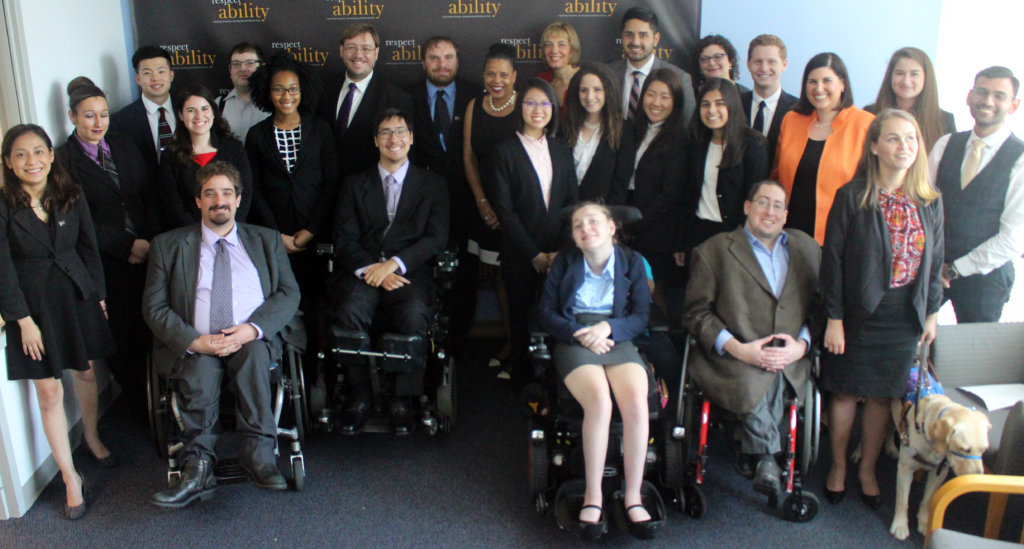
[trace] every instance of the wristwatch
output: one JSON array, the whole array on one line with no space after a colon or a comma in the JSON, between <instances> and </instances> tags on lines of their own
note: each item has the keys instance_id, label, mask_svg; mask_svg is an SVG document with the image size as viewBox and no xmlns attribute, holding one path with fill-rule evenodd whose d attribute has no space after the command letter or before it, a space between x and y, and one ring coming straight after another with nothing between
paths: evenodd
<instances>
[{"instance_id":1,"label":"wristwatch","mask_svg":"<svg viewBox=\"0 0 1024 549\"><path fill-rule=\"evenodd\" d=\"M961 277L960 273L959 273L954 264L950 263L947 269L947 276L949 280L955 280Z\"/></svg>"}]
</instances>

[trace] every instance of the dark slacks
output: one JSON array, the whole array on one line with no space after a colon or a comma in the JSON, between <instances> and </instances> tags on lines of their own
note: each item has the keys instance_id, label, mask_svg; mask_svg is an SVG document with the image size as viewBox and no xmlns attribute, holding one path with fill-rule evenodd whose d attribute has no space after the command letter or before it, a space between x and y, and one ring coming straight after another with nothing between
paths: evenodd
<instances>
[{"instance_id":1,"label":"dark slacks","mask_svg":"<svg viewBox=\"0 0 1024 549\"><path fill-rule=\"evenodd\" d=\"M510 352L509 363L511 380L519 386L529 382L535 377L530 364L528 348L530 319L531 310L537 302L544 280L544 275L538 274L531 263L502 252L501 259L501 268L506 290L508 301L510 332Z\"/></svg>"},{"instance_id":2,"label":"dark slacks","mask_svg":"<svg viewBox=\"0 0 1024 549\"><path fill-rule=\"evenodd\" d=\"M213 429L218 420L222 379L226 371L230 380L228 386L236 398L236 429L245 436L241 452L242 459L251 459L253 463L273 463L276 438L276 427L271 407L269 372L272 354L279 354L279 343L257 340L245 344L238 352L223 358L210 355L194 354L182 358L175 364L170 377L178 383L184 437L187 441L183 452L183 461L193 458L214 458L218 436Z\"/></svg>"},{"instance_id":3,"label":"dark slacks","mask_svg":"<svg viewBox=\"0 0 1024 549\"><path fill-rule=\"evenodd\" d=\"M129 402L133 410L141 412L146 409L146 391L145 372L146 356L152 345L152 336L142 317L142 296L145 284L147 267L145 263L137 265L130 264L126 261L119 261L103 256L107 298L106 303L110 328L117 345L117 352L106 361L121 387L123 398Z\"/></svg>"},{"instance_id":4,"label":"dark slacks","mask_svg":"<svg viewBox=\"0 0 1024 549\"><path fill-rule=\"evenodd\" d=\"M1004 305L1009 299L1015 276L1014 268L1012 263L1008 263L986 275L973 275L952 281L951 287L945 290L944 297L952 302L958 323L991 322L998 322L1001 316Z\"/></svg>"}]
</instances>

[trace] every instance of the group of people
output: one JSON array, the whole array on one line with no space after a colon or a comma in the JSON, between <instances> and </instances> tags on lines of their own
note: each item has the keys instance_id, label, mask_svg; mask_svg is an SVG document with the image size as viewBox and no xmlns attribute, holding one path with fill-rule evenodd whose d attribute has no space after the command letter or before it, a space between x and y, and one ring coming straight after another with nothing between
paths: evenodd
<instances>
[{"instance_id":1,"label":"group of people","mask_svg":"<svg viewBox=\"0 0 1024 549\"><path fill-rule=\"evenodd\" d=\"M1024 145L1005 124L1018 105L1018 80L1004 67L980 71L967 98L975 126L956 134L951 115L939 109L935 71L923 51L908 47L895 51L874 105L854 107L850 77L839 55L821 52L806 63L799 95L783 92L780 79L788 64L786 46L778 36L760 35L750 42L746 59L754 89L740 87L737 49L722 35L705 36L693 50L689 73L655 56L660 30L655 12L634 6L621 17L622 59L607 64L583 62L579 38L570 23L551 23L540 37L548 68L519 86L516 50L501 43L490 46L483 65L483 91L459 74L458 45L449 37L433 37L423 44L424 79L404 91L375 70L381 39L372 25L357 22L343 30L339 50L346 70L324 82L285 52L266 59L259 47L242 42L230 54L231 91L219 99L199 85L172 90L171 56L155 46L139 47L132 60L142 97L112 115L103 91L82 76L68 84L69 117L76 130L56 151L42 127L19 124L4 135L0 246L0 313L8 322L8 378L34 380L45 430L67 488L66 517L76 519L85 511L85 481L73 466L62 402L61 371L72 369L88 448L101 464L117 464L98 436L93 360L106 357L129 398L144 401L141 365L152 348L154 364L180 386L185 440L182 479L152 497L153 504L178 508L213 494L217 407L225 369L238 398L239 429L246 435L240 462L262 489L286 488L273 457L274 432L264 366L281 352L281 336L301 310L308 325L323 317L342 329L367 331L379 309L394 332L427 335L433 297L431 259L444 248L459 250L452 346L460 353L473 320L480 264L499 264L510 349L501 375L521 387L535 378L526 353L531 305L538 303L539 322L556 338L555 368L583 409L587 489L579 519L583 529L603 523L601 481L613 395L623 418L627 517L639 525L651 519L639 498L647 443L648 365L633 346L654 306L681 323L701 343L691 373L714 401L739 416L737 468L762 492L778 489L779 422L785 393L805 390L811 345L825 342L820 386L832 395L829 411L833 461L826 483L826 499L838 503L846 488L846 449L858 400L864 398L863 457L858 476L864 501L877 506L879 492L874 470L884 433L887 399L899 395L918 343L933 340L938 306L950 298L960 322L997 321L1014 280L1010 260L1024 252ZM365 364L343 364L348 389L341 430L358 434L370 412L372 393ZM389 410L395 433L408 433L422 371L399 378ZM331 276L312 250L317 242L333 243L337 268ZM642 219L621 227L606 205L634 207ZM323 345L322 329L310 328L312 355Z\"/></svg>"}]
</instances>

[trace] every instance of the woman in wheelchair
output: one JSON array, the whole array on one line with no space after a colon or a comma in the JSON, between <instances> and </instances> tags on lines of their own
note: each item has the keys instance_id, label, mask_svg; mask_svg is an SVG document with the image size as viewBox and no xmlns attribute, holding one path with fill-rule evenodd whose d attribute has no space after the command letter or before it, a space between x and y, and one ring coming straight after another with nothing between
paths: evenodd
<instances>
[{"instance_id":1,"label":"woman in wheelchair","mask_svg":"<svg viewBox=\"0 0 1024 549\"><path fill-rule=\"evenodd\" d=\"M624 470L626 483L624 502L634 536L641 534L645 523L650 524L651 516L641 503L641 487L648 442L648 377L643 360L632 340L646 329L651 302L651 296L642 256L615 243L616 226L607 207L591 202L583 202L574 208L572 215L572 234L577 248L558 255L545 282L539 306L539 322L557 341L554 352L554 367L584 411L582 434L586 481L586 490L578 521L585 535L598 537L604 530L602 479L609 437L613 393L623 421Z\"/></svg>"}]
</instances>

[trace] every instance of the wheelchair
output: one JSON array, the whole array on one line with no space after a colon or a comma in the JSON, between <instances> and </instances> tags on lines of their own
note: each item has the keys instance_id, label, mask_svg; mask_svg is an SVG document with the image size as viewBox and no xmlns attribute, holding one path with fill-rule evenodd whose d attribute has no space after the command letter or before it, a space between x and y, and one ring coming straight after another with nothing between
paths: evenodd
<instances>
[{"instance_id":1,"label":"wheelchair","mask_svg":"<svg viewBox=\"0 0 1024 549\"><path fill-rule=\"evenodd\" d=\"M270 365L270 377L272 401L272 410L277 428L278 443L274 455L280 456L282 439L287 442L292 485L297 492L303 490L305 482L305 469L302 448L310 418L306 405L305 383L302 366L302 358L307 342L307 336L301 319L297 315L281 333L283 350L282 357ZM167 480L169 485L180 477L182 464L178 455L186 443L180 438L183 428L180 413L180 399L175 383L159 373L149 355L146 370L147 397L149 421L154 444L157 455L168 462ZM248 481L248 476L235 460L229 458L217 460L213 471L219 484L226 484ZM224 383L222 387L218 432L233 430L234 418L234 396ZM225 439L238 438L226 435L218 443L218 448L225 444Z\"/></svg>"},{"instance_id":2,"label":"wheelchair","mask_svg":"<svg viewBox=\"0 0 1024 549\"><path fill-rule=\"evenodd\" d=\"M813 381L819 369L819 351L812 346L812 370L805 389L805 399L801 402L794 395L786 394L784 412L788 428L782 443L783 462L781 480L781 494L768 494L767 506L780 512L781 518L794 522L808 522L816 516L820 505L817 496L803 490L802 479L817 460L820 446L820 427L822 396ZM711 409L715 407L686 372L691 353L700 352L697 341L688 335L684 348L681 377L683 386L678 396L675 423L667 427L672 459L665 462L668 467L683 474L684 483L677 487L677 500L680 510L695 518L701 518L707 511L707 500L703 487L707 471ZM785 495L780 508L779 497ZM694 460L688 461L694 452Z\"/></svg>"},{"instance_id":3,"label":"wheelchair","mask_svg":"<svg viewBox=\"0 0 1024 549\"><path fill-rule=\"evenodd\" d=\"M321 359L315 382L310 392L310 409L320 432L333 432L348 394L341 363L351 360L365 360L370 366L370 383L373 394L373 405L370 416L360 432L381 433L392 432L387 412L387 403L394 392L394 383L391 374L411 372L421 368L424 372L424 391L411 406L417 421L428 435L447 434L453 429L457 419L456 384L456 368L454 358L447 350L448 330L451 316L450 305L443 295L451 288L458 263L455 251L443 251L437 256L433 267L435 291L432 318L427 337L373 331L369 333L331 328L331 353L333 361ZM333 244L318 244L316 254L332 259L334 253ZM374 325L381 325L379 312L374 321ZM333 262L329 260L329 270L333 270Z\"/></svg>"}]
</instances>

